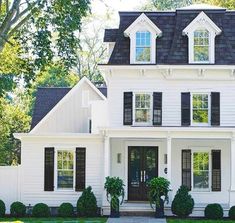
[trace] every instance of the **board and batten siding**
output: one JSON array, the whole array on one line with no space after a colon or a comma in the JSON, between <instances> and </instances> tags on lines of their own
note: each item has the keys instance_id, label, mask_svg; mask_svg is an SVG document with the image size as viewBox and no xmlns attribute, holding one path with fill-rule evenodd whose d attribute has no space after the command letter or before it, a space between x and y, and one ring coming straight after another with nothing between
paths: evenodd
<instances>
[{"instance_id":1,"label":"board and batten siding","mask_svg":"<svg viewBox=\"0 0 235 223\"><path fill-rule=\"evenodd\" d=\"M162 92L162 126L181 126L181 92L220 92L220 126L235 126L235 102L235 94L234 81L216 80L211 79L209 80L195 78L195 80L182 79L178 80L164 79L162 75L154 73L155 76L141 75L138 70L136 71L131 70L127 71L120 70L119 73L109 79L108 86L108 113L113 115L109 115L109 126L114 127L119 127L123 126L123 92ZM223 72L222 70L217 72Z\"/></svg>"},{"instance_id":2,"label":"board and batten siding","mask_svg":"<svg viewBox=\"0 0 235 223\"><path fill-rule=\"evenodd\" d=\"M45 139L23 140L22 145L22 162L21 169L22 173L21 184L21 195L20 193L21 201L26 205L34 205L40 202L46 202L50 206L54 207L58 207L61 203L66 202L70 202L75 206L78 199L82 192L68 191L59 190L49 191L44 191L44 147L67 148L65 149L80 147L86 147L86 187L91 185L94 193L95 193L99 207L101 204L101 200L103 188L102 181L103 183L103 143L101 139L53 139L45 138Z\"/></svg>"},{"instance_id":3,"label":"board and batten siding","mask_svg":"<svg viewBox=\"0 0 235 223\"><path fill-rule=\"evenodd\" d=\"M34 133L38 134L43 133L43 134L48 133L59 133L63 132L76 133L89 133L89 118L91 117L91 113L90 102L92 101L101 100L100 96L86 83L85 83L79 88L66 100L60 105L62 106L57 107L56 111L44 122L42 124ZM87 103L88 107L84 106L83 93L89 100ZM87 96L87 91L89 93Z\"/></svg>"}]
</instances>

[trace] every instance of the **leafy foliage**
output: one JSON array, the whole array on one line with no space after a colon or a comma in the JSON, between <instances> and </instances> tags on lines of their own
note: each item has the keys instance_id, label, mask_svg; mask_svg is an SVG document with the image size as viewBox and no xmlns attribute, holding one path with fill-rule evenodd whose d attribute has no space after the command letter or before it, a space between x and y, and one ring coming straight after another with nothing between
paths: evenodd
<instances>
[{"instance_id":1,"label":"leafy foliage","mask_svg":"<svg viewBox=\"0 0 235 223\"><path fill-rule=\"evenodd\" d=\"M148 182L149 190L149 194L150 204L153 209L153 205L155 205L157 207L161 206L160 205L160 200L163 195L164 197L164 201L168 201L168 193L170 190L170 182L166 179L162 177L158 177L151 179L149 183Z\"/></svg>"},{"instance_id":2,"label":"leafy foliage","mask_svg":"<svg viewBox=\"0 0 235 223\"><path fill-rule=\"evenodd\" d=\"M48 206L49 205L47 205L43 203L39 203L37 204L33 207L32 214L33 217L49 217L50 215L50 210Z\"/></svg>"},{"instance_id":3,"label":"leafy foliage","mask_svg":"<svg viewBox=\"0 0 235 223\"><path fill-rule=\"evenodd\" d=\"M70 217L74 216L74 208L72 204L70 203L62 203L59 208L58 211L58 215L61 217Z\"/></svg>"},{"instance_id":4,"label":"leafy foliage","mask_svg":"<svg viewBox=\"0 0 235 223\"><path fill-rule=\"evenodd\" d=\"M171 209L173 214L177 215L178 217L182 217L184 218L188 216L192 213L194 206L194 201L190 194L189 195L189 191L187 187L182 185L178 190L172 203Z\"/></svg>"},{"instance_id":5,"label":"leafy foliage","mask_svg":"<svg viewBox=\"0 0 235 223\"><path fill-rule=\"evenodd\" d=\"M19 163L20 163L20 144L19 140L15 139L13 135L13 133L20 132L27 132L29 128L31 119L22 109L22 108L12 103L5 99L1 98L0 99L0 142L1 140L0 147L0 165L13 165Z\"/></svg>"},{"instance_id":6,"label":"leafy foliage","mask_svg":"<svg viewBox=\"0 0 235 223\"><path fill-rule=\"evenodd\" d=\"M235 206L232 206L229 211L229 215L228 213L230 219L235 220Z\"/></svg>"},{"instance_id":7,"label":"leafy foliage","mask_svg":"<svg viewBox=\"0 0 235 223\"><path fill-rule=\"evenodd\" d=\"M111 202L111 208L117 211L118 211L119 205L119 197L121 197L121 201L120 204L122 204L124 199L124 186L123 180L118 177L106 177L106 181L104 187L104 188L106 191L107 199L110 204Z\"/></svg>"},{"instance_id":8,"label":"leafy foliage","mask_svg":"<svg viewBox=\"0 0 235 223\"><path fill-rule=\"evenodd\" d=\"M1 199L0 202L0 217L4 217L5 216L6 208L5 204Z\"/></svg>"},{"instance_id":9,"label":"leafy foliage","mask_svg":"<svg viewBox=\"0 0 235 223\"><path fill-rule=\"evenodd\" d=\"M13 202L10 207L10 212L11 216L16 217L21 217L25 216L26 212L26 207L23 203L16 201L18 202Z\"/></svg>"},{"instance_id":10,"label":"leafy foliage","mask_svg":"<svg viewBox=\"0 0 235 223\"><path fill-rule=\"evenodd\" d=\"M84 217L82 216L88 217L92 217L97 215L97 201L95 196L93 192L92 191L92 187L89 186L84 190L82 194L79 198L77 202L77 212L79 216Z\"/></svg>"},{"instance_id":11,"label":"leafy foliage","mask_svg":"<svg viewBox=\"0 0 235 223\"><path fill-rule=\"evenodd\" d=\"M205 217L208 219L218 220L223 218L223 210L220 204L215 203L213 204L208 204L205 209Z\"/></svg>"}]
</instances>

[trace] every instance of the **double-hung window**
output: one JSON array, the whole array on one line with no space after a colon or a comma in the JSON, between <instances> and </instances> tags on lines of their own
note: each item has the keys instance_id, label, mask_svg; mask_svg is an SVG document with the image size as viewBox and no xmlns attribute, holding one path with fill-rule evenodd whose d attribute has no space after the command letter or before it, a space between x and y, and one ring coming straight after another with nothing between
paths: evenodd
<instances>
[{"instance_id":1,"label":"double-hung window","mask_svg":"<svg viewBox=\"0 0 235 223\"><path fill-rule=\"evenodd\" d=\"M145 63L145 62L148 63L151 61L151 33L147 31L139 31L137 32L136 33L136 47L135 58L136 62Z\"/></svg>"},{"instance_id":2,"label":"double-hung window","mask_svg":"<svg viewBox=\"0 0 235 223\"><path fill-rule=\"evenodd\" d=\"M196 151L194 152L193 153L193 174L192 178L193 182L193 188L196 192L196 190L201 191L209 191L210 189L210 157L209 152L199 151L201 152Z\"/></svg>"},{"instance_id":3,"label":"double-hung window","mask_svg":"<svg viewBox=\"0 0 235 223\"><path fill-rule=\"evenodd\" d=\"M192 125L209 125L210 119L209 114L209 94L207 93L193 93L192 96L192 117Z\"/></svg>"},{"instance_id":4,"label":"double-hung window","mask_svg":"<svg viewBox=\"0 0 235 223\"><path fill-rule=\"evenodd\" d=\"M209 54L210 50L210 42L209 35L210 35L208 30L204 29L199 29L194 31L194 62L203 63L209 63L210 59L209 57L211 56Z\"/></svg>"},{"instance_id":5,"label":"double-hung window","mask_svg":"<svg viewBox=\"0 0 235 223\"><path fill-rule=\"evenodd\" d=\"M57 153L57 189L73 189L74 187L74 161L74 151L72 150L58 150Z\"/></svg>"},{"instance_id":6,"label":"double-hung window","mask_svg":"<svg viewBox=\"0 0 235 223\"><path fill-rule=\"evenodd\" d=\"M134 101L135 107L134 112L135 124L151 124L152 110L151 101L152 103L152 97L150 93L135 93L134 96Z\"/></svg>"}]
</instances>

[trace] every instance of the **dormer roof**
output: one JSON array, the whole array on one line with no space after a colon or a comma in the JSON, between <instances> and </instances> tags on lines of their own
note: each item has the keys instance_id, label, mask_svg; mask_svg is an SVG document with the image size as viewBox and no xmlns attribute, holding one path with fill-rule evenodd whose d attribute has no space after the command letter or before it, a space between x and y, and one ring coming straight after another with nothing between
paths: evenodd
<instances>
[{"instance_id":1,"label":"dormer roof","mask_svg":"<svg viewBox=\"0 0 235 223\"><path fill-rule=\"evenodd\" d=\"M215 32L215 35L217 35L221 34L222 30L208 17L203 11L182 31L183 35L187 35L190 31L191 32L195 30L195 28L202 27L207 28L207 29Z\"/></svg>"},{"instance_id":2,"label":"dormer roof","mask_svg":"<svg viewBox=\"0 0 235 223\"><path fill-rule=\"evenodd\" d=\"M124 34L126 37L130 36L130 33L134 30L136 26L140 27L138 26L144 27L150 31L154 33L158 36L160 36L162 35L162 31L151 21L145 13L142 13L124 32Z\"/></svg>"}]
</instances>

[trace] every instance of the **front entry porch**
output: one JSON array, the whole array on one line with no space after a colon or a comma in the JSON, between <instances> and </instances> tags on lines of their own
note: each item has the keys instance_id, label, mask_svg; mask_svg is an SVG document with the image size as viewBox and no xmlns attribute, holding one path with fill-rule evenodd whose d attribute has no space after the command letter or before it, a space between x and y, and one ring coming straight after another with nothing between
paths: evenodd
<instances>
[{"instance_id":1,"label":"front entry porch","mask_svg":"<svg viewBox=\"0 0 235 223\"><path fill-rule=\"evenodd\" d=\"M190 151L190 167L187 171L187 181L190 181L191 188L190 192L195 202L195 208L192 216L201 216L206 205L210 203L220 203L224 208L226 212L233 203L231 197L233 194L231 190L233 169L232 168L231 158L234 154L232 148L235 150L231 138L231 134L221 134L221 136L217 133L213 134L211 133L187 132L179 133L166 131L165 135L157 133L155 138L151 132L148 137L141 135L131 133L122 137L110 134L105 143L106 147L104 149L106 165L105 170L108 176L117 176L124 180L125 188L125 195L124 204L119 208L122 213L132 212L153 213L148 201L147 190L148 192L147 182L153 177L160 176L168 179L171 183L171 189L169 202L166 206L166 215L171 215L170 207L171 203L185 176L183 172L183 165L182 151ZM196 161L202 154L206 163L204 166L208 166L206 173L196 168ZM212 157L214 151L220 151L221 157L220 167L214 171L215 165L215 158ZM102 208L104 213L109 214L109 206L104 195ZM215 180L219 189L217 191L213 190L212 185Z\"/></svg>"}]
</instances>

